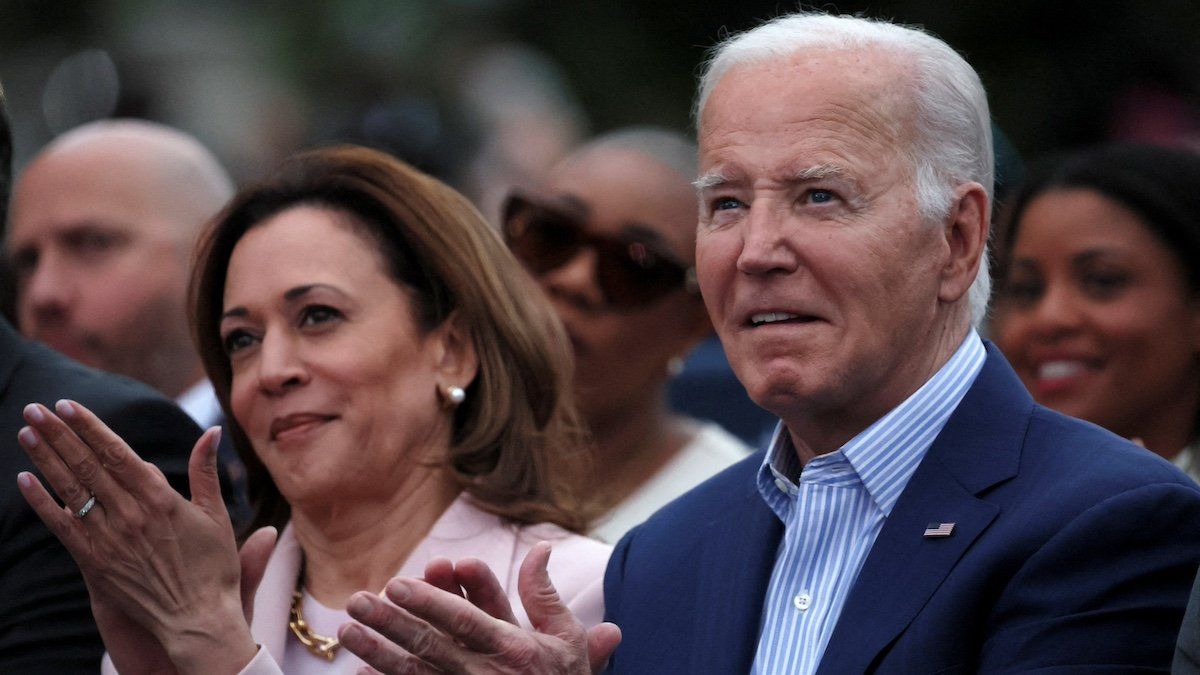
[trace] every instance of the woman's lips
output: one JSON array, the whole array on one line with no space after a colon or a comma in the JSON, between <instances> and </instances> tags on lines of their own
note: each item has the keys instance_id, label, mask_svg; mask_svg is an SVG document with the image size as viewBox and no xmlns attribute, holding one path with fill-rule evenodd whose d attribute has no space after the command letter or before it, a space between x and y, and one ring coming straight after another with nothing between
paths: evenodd
<instances>
[{"instance_id":1,"label":"woman's lips","mask_svg":"<svg viewBox=\"0 0 1200 675\"><path fill-rule=\"evenodd\" d=\"M295 438L301 436L326 423L336 418L337 416L311 413L300 413L274 419L270 427L270 437L272 441L281 441Z\"/></svg>"}]
</instances>

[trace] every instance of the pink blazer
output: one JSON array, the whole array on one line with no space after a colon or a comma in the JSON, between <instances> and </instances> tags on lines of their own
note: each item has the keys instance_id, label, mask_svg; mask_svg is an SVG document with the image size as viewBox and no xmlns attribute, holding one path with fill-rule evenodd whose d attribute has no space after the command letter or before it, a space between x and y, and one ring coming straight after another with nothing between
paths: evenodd
<instances>
[{"instance_id":1,"label":"pink blazer","mask_svg":"<svg viewBox=\"0 0 1200 675\"><path fill-rule=\"evenodd\" d=\"M509 523L474 506L468 497L460 496L448 508L398 571L397 576L422 577L428 560L440 556L455 560L466 557L474 557L486 562L503 585L520 624L529 628L529 622L517 594L517 576L520 564L531 547L539 541L548 541L554 546L547 570L561 597L587 628L600 623L603 617L603 575L612 548L606 544L571 533L549 524L522 526ZM279 674L287 641L291 639L288 624L292 595L299 571L301 552L290 523L281 532L256 595L251 632L262 648L254 660L241 672L245 675ZM363 664L343 649L326 673L354 673ZM106 654L103 673L116 673Z\"/></svg>"}]
</instances>

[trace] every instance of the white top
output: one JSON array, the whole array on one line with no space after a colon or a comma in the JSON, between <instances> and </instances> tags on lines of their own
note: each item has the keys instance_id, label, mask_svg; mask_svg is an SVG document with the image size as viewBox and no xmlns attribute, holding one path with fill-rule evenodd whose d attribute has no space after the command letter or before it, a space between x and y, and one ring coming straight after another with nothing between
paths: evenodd
<instances>
[{"instance_id":1,"label":"white top","mask_svg":"<svg viewBox=\"0 0 1200 675\"><path fill-rule=\"evenodd\" d=\"M713 422L701 422L695 437L650 479L598 521L589 535L609 543L615 543L631 528L641 523L660 508L705 480L747 456L752 450L740 440Z\"/></svg>"},{"instance_id":2,"label":"white top","mask_svg":"<svg viewBox=\"0 0 1200 675\"><path fill-rule=\"evenodd\" d=\"M175 399L176 404L196 422L203 429L217 425L223 416L221 407L211 383L208 379L203 379Z\"/></svg>"}]
</instances>

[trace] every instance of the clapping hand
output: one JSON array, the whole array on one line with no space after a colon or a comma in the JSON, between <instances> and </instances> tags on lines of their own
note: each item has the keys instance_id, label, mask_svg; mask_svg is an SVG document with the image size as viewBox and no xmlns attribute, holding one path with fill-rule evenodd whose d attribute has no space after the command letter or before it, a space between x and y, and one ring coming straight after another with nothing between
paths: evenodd
<instances>
[{"instance_id":1,"label":"clapping hand","mask_svg":"<svg viewBox=\"0 0 1200 675\"><path fill-rule=\"evenodd\" d=\"M188 464L192 501L188 501L172 489L159 469L144 461L90 411L73 401L58 401L54 412L39 404L29 404L24 413L29 426L21 430L17 439L65 506L58 506L35 476L25 471L17 477L20 490L31 507L74 557L87 584L97 622L115 663L125 673L175 668L182 672L236 672L257 652L244 610L239 556L218 483L216 449L221 430L211 428L197 441ZM261 565L269 551L271 534L257 534L247 553L255 565Z\"/></svg>"},{"instance_id":2,"label":"clapping hand","mask_svg":"<svg viewBox=\"0 0 1200 675\"><path fill-rule=\"evenodd\" d=\"M425 579L395 578L386 586L384 598L363 592L354 595L347 609L357 623L346 623L339 632L340 642L379 672L391 674L454 672L459 673L595 673L601 669L621 639L618 627L606 622L587 630L561 601L546 571L551 546L543 541L532 548L520 567L517 591L534 630L518 626L508 600L491 570L479 560L466 559L453 566L448 559L434 559L427 568Z\"/></svg>"}]
</instances>

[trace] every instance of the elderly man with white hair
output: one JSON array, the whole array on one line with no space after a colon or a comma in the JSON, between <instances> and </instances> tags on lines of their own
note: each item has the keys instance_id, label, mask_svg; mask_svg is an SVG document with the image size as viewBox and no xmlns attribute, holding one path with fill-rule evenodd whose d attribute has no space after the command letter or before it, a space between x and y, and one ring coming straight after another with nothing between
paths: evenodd
<instances>
[{"instance_id":1,"label":"elderly man with white hair","mask_svg":"<svg viewBox=\"0 0 1200 675\"><path fill-rule=\"evenodd\" d=\"M979 77L949 46L921 31L859 18L801 14L775 20L721 44L703 77L697 110L700 156L697 273L706 306L739 379L755 401L782 420L769 447L681 497L627 535L615 549L605 578L607 617L623 635L608 668L629 673L887 673L1140 671L1167 668L1200 552L1200 490L1176 468L1114 435L1035 405L1003 357L973 329L985 314L992 167L988 107ZM539 632L525 633L487 616L509 618L475 562L431 570L433 585L399 578L386 591L399 608L357 597L350 614L389 640L351 624L342 631L346 645L386 672L420 672L429 667L458 672L582 672L599 667L621 637L611 624L583 632L559 605L545 576L541 549L522 569L527 610Z\"/></svg>"}]
</instances>

